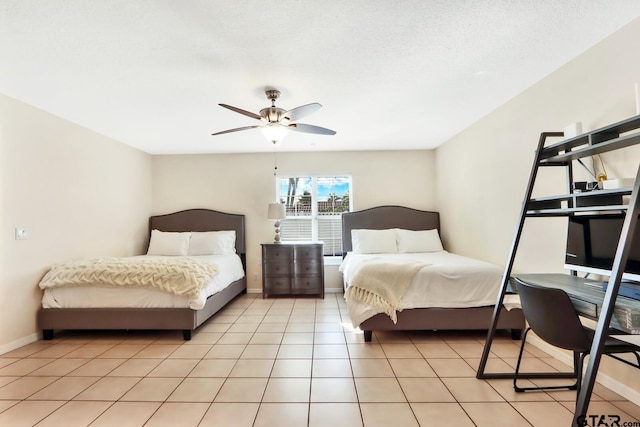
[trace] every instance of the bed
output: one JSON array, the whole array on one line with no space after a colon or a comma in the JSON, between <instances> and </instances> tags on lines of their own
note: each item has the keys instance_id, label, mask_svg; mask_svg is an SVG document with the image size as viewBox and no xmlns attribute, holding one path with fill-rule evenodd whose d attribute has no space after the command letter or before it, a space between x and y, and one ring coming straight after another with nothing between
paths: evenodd
<instances>
[{"instance_id":1,"label":"bed","mask_svg":"<svg viewBox=\"0 0 640 427\"><path fill-rule=\"evenodd\" d=\"M232 245L219 259L214 256L174 257L179 259L196 258L199 267L216 258L221 262L215 265L214 279L202 292L192 291L193 295L168 295L160 290L142 289L149 295L140 295L141 289L128 289L99 286L75 286L71 289L60 289L61 294L48 295L48 289L44 292L42 305L37 314L37 326L43 333L43 340L53 339L54 330L74 329L93 330L182 330L184 340L190 340L194 330L237 296L246 292L245 216L206 209L190 209L164 215L151 216L149 220L150 240L157 252L162 241L157 237L178 236L185 233L203 237L222 234L226 245ZM226 266L233 266L233 272L228 274ZM229 235L234 235L234 240L230 244ZM86 301L103 301L94 304ZM153 253L150 246L147 253ZM160 256L152 258L165 258Z\"/></svg>"},{"instance_id":2,"label":"bed","mask_svg":"<svg viewBox=\"0 0 640 427\"><path fill-rule=\"evenodd\" d=\"M424 211L400 206L380 206L364 210L342 214L343 263L340 267L345 281L345 295L352 322L364 332L365 342L371 341L373 330L488 330L491 326L495 303L501 283L502 270L495 265L493 272L490 264L446 252L426 254L419 253L393 254L389 257L385 253L393 250L379 249L381 243L377 242L378 250L368 251L354 250L354 245L364 245L362 231L379 230L384 233L400 229L409 236L430 230L440 232L439 212ZM445 297L444 306L438 306L428 302L422 306L412 300L410 308L402 308L395 312L396 322L380 308L367 307L349 291L350 279L355 280L358 263L365 263L367 257L374 258L378 261L385 261L402 263L408 260L399 261L395 258L407 258L421 264L414 267L417 271L413 277L417 279L422 273L439 268L439 257L446 257L446 269L458 262L469 262L465 268L471 272L478 268L477 277L487 282L493 274L494 289L488 299L486 290L478 293L472 302L466 301L459 304L450 295ZM523 313L516 303L501 308L497 328L510 330L513 339L519 339L525 324ZM414 286L413 280L404 295L410 295ZM355 229L353 237L362 240L358 242L352 241L352 233ZM414 291L412 296L421 295L422 291ZM439 244L439 234L437 240L433 245ZM471 289L467 283L465 289ZM366 252L361 255L355 252Z\"/></svg>"}]
</instances>

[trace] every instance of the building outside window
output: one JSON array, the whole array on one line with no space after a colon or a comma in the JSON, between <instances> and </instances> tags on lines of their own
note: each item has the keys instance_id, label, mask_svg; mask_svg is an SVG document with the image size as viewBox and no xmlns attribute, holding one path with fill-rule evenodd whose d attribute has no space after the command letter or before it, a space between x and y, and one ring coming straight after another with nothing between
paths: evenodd
<instances>
[{"instance_id":1,"label":"building outside window","mask_svg":"<svg viewBox=\"0 0 640 427\"><path fill-rule=\"evenodd\" d=\"M319 241L324 243L324 250L325 260L334 257L338 260L342 257L341 213L352 211L352 189L351 176L344 175L340 176L277 176L277 193L279 202L286 205L286 217L281 224L281 236L283 241Z\"/></svg>"}]
</instances>

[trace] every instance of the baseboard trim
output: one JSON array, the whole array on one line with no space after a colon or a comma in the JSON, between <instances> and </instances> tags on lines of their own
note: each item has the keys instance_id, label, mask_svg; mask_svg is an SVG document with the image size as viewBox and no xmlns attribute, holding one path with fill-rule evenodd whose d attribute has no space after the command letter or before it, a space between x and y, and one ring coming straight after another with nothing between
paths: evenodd
<instances>
[{"instance_id":1,"label":"baseboard trim","mask_svg":"<svg viewBox=\"0 0 640 427\"><path fill-rule=\"evenodd\" d=\"M19 348L37 341L40 339L39 335L36 333L30 335L4 345L0 346L0 354L4 354Z\"/></svg>"},{"instance_id":2,"label":"baseboard trim","mask_svg":"<svg viewBox=\"0 0 640 427\"><path fill-rule=\"evenodd\" d=\"M596 380L600 384L623 397L636 405L640 405L640 391L634 389L624 384L601 372L598 372ZM564 352L556 347L551 346L533 334L529 334L528 339L528 343L532 344L550 355L571 367L573 366L573 359L571 355Z\"/></svg>"}]
</instances>

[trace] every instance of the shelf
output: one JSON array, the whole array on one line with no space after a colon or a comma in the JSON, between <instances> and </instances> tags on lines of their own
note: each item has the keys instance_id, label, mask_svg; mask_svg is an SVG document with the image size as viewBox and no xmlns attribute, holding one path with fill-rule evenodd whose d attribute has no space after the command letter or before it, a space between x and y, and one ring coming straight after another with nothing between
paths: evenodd
<instances>
[{"instance_id":1,"label":"shelf","mask_svg":"<svg viewBox=\"0 0 640 427\"><path fill-rule=\"evenodd\" d=\"M543 152L543 157L540 161L540 166L554 166L563 165L573 160L623 148L635 145L640 143L640 134L633 134L602 142L594 143L588 147L553 155L546 157L547 153L547 148ZM587 138L581 136L580 139Z\"/></svg>"},{"instance_id":2,"label":"shelf","mask_svg":"<svg viewBox=\"0 0 640 427\"><path fill-rule=\"evenodd\" d=\"M629 205L609 205L611 206L599 207L591 207L561 208L555 209L533 210L527 211L526 216L529 217L560 216L558 217L568 216L572 214L579 213L600 212L604 212L623 211L627 209Z\"/></svg>"},{"instance_id":3,"label":"shelf","mask_svg":"<svg viewBox=\"0 0 640 427\"><path fill-rule=\"evenodd\" d=\"M530 217L535 216L564 216L576 213L598 211L612 211L627 210L627 205L623 203L623 196L627 196L631 194L633 188L620 188L622 189L602 190L597 190L585 192L535 198L528 201L526 209L526 215ZM571 203L572 207L567 206Z\"/></svg>"},{"instance_id":4,"label":"shelf","mask_svg":"<svg viewBox=\"0 0 640 427\"><path fill-rule=\"evenodd\" d=\"M569 161L631 146L640 143L640 133L621 136L620 135L631 131L640 129L640 116L636 116L629 119L553 144L546 147L542 150L540 161L540 166L563 165Z\"/></svg>"}]
</instances>

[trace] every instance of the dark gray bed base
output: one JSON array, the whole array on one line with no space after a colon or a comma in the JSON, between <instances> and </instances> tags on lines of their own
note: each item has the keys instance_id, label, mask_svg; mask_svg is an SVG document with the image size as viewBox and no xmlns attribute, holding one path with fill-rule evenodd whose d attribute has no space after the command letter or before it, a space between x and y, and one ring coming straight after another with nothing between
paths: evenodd
<instances>
[{"instance_id":1,"label":"dark gray bed base","mask_svg":"<svg viewBox=\"0 0 640 427\"><path fill-rule=\"evenodd\" d=\"M189 340L194 330L238 295L246 292L246 276L223 290L209 297L203 308L199 310L184 308L65 308L61 309L41 308L37 314L37 327L43 331L43 339L47 340L52 339L54 330L66 329L95 330L123 329L128 330L146 329L155 330L182 330L184 339ZM150 217L150 230L155 229L163 231L213 231L236 230L236 251L240 256L246 272L244 215L231 214L205 209L192 209L164 215Z\"/></svg>"},{"instance_id":2,"label":"dark gray bed base","mask_svg":"<svg viewBox=\"0 0 640 427\"><path fill-rule=\"evenodd\" d=\"M238 295L246 291L246 280L243 278L208 299L204 307L199 310L183 308L86 308L40 309L38 313L38 324L43 333L43 340L52 339L54 330L72 329L77 330L182 330L184 340L190 340L193 331L205 321Z\"/></svg>"},{"instance_id":3,"label":"dark gray bed base","mask_svg":"<svg viewBox=\"0 0 640 427\"><path fill-rule=\"evenodd\" d=\"M486 306L484 307L462 308L431 308L409 309L397 313L397 324L394 324L387 314L378 314L366 320L360 324L360 328L364 333L365 342L371 342L373 330L469 330L487 330L491 327L494 306ZM497 328L510 330L512 339L520 339L524 324L524 318L521 309L506 310L502 307Z\"/></svg>"},{"instance_id":4,"label":"dark gray bed base","mask_svg":"<svg viewBox=\"0 0 640 427\"><path fill-rule=\"evenodd\" d=\"M386 314L378 314L366 320L360 325L360 329L364 331L364 338L366 342L371 342L373 330L486 330L490 328L493 314L494 306L457 308L431 308L409 309L397 313L397 321L395 325ZM380 206L359 211L342 214L342 229L343 249L344 253L352 250L351 229L377 229L400 228L414 230L440 229L439 212L425 211L399 206ZM524 315L520 309L507 310L502 308L499 318L498 329L510 329L512 338L519 339L525 326Z\"/></svg>"}]
</instances>

